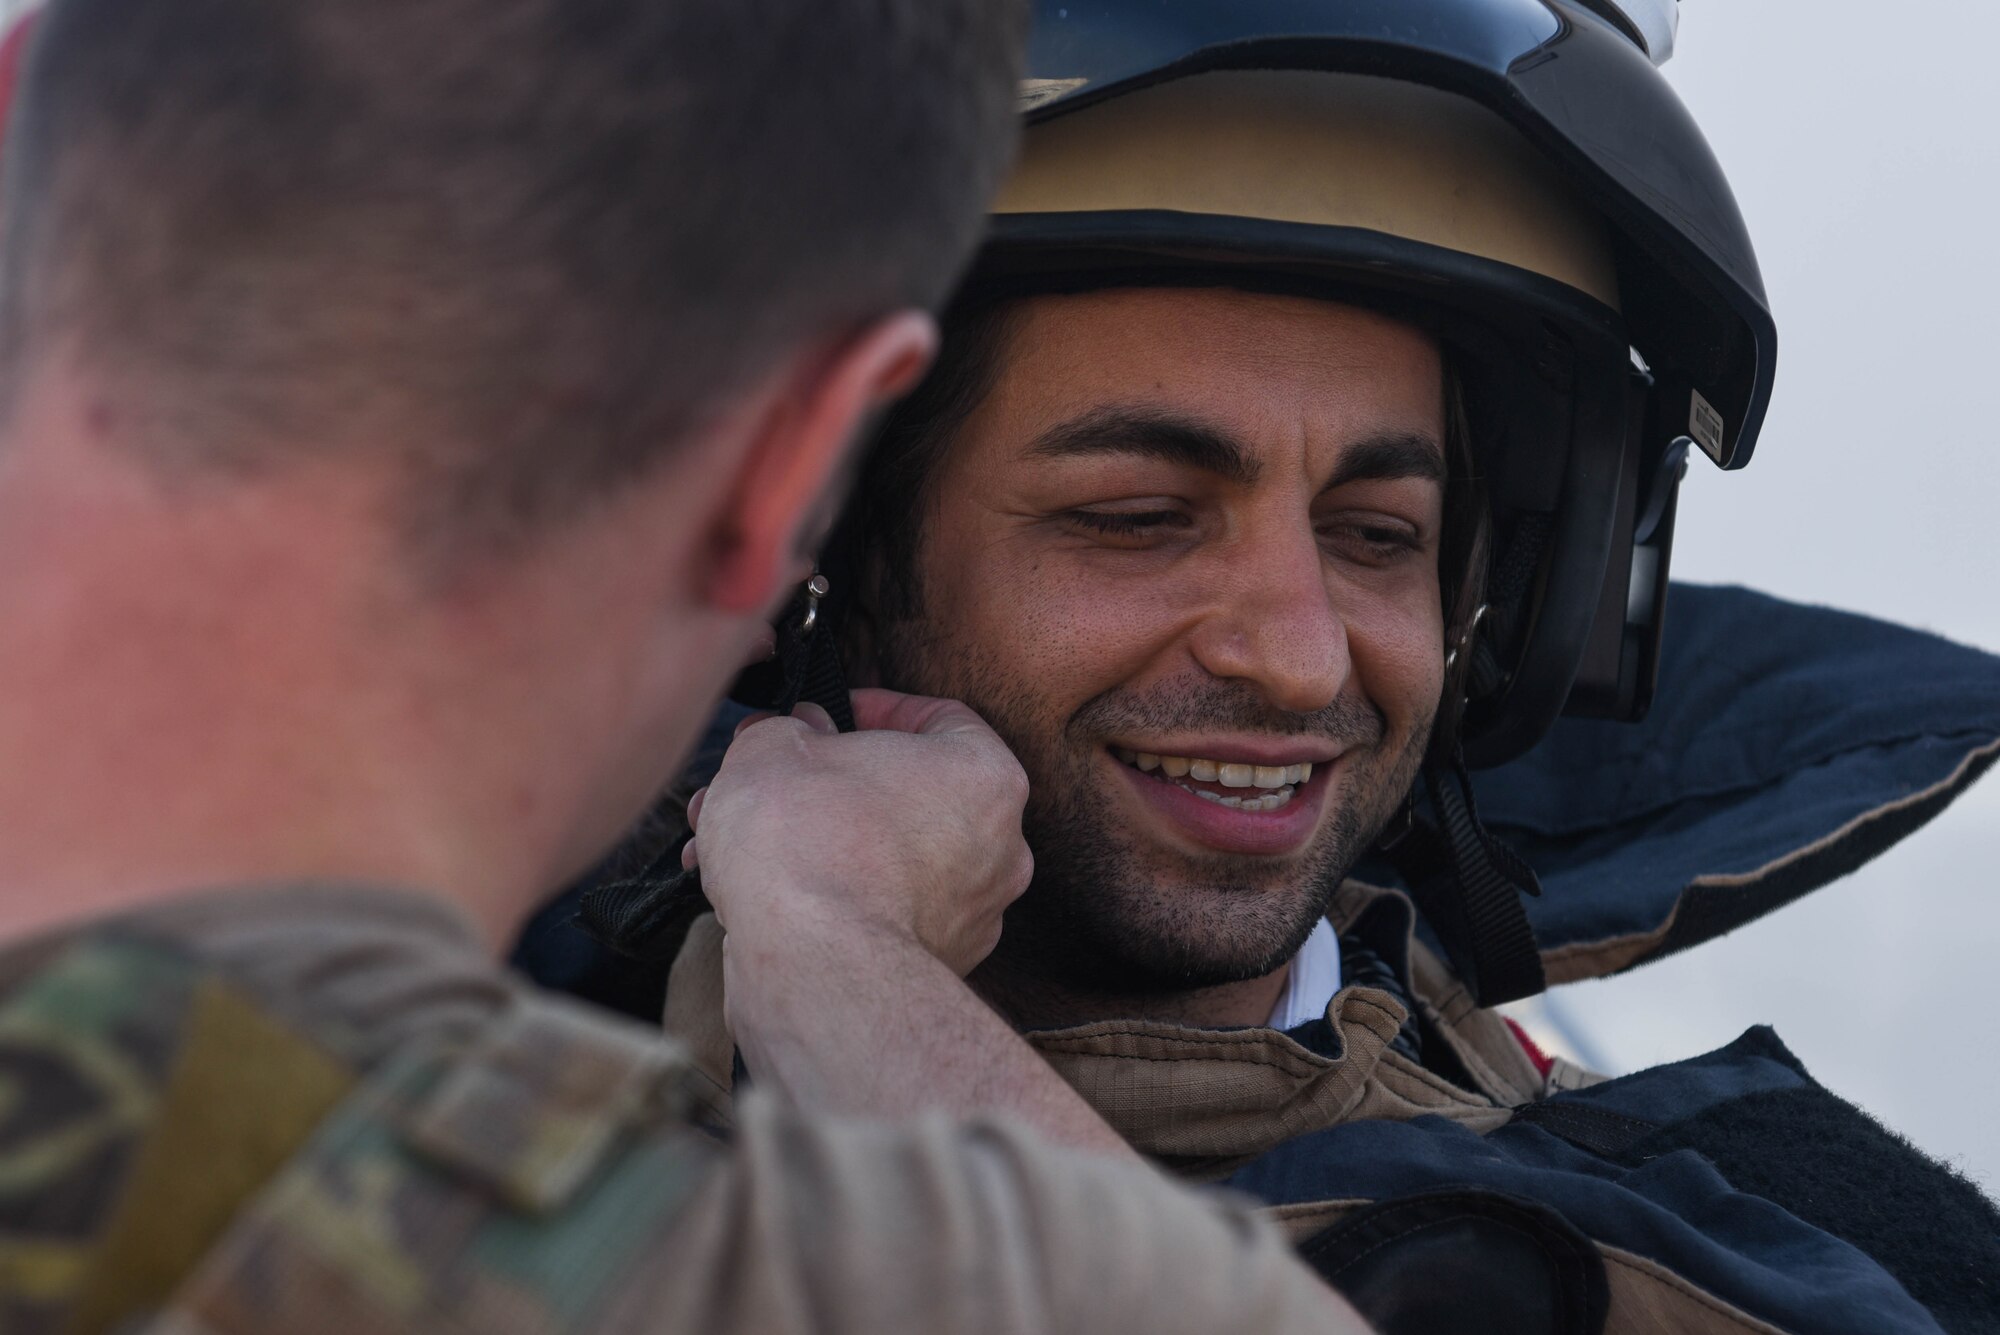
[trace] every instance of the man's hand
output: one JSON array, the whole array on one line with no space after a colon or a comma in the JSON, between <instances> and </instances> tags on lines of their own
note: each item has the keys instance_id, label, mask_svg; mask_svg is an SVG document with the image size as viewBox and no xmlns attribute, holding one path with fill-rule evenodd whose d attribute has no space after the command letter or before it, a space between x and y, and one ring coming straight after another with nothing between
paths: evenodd
<instances>
[{"instance_id":1,"label":"man's hand","mask_svg":"<svg viewBox=\"0 0 2000 1335\"><path fill-rule=\"evenodd\" d=\"M683 861L700 866L705 889L724 927L725 1013L742 1058L759 1084L814 1109L898 1118L933 1110L960 1117L996 1113L1017 1118L1055 1140L1107 1154L1131 1156L1126 1144L962 979L998 942L1003 912L1028 884L1033 861L1020 831L1028 784L1022 769L998 737L968 708L955 702L864 689L852 697L859 732L838 734L824 712L804 705L791 718L750 719L741 729L713 783L690 805L689 820L698 833Z\"/></svg>"},{"instance_id":2,"label":"man's hand","mask_svg":"<svg viewBox=\"0 0 2000 1335\"><path fill-rule=\"evenodd\" d=\"M840 735L822 710L803 704L793 716L752 719L740 730L712 784L691 803L689 819L696 832L683 861L701 868L704 887L737 953L782 953L791 941L853 931L908 937L963 976L985 958L999 939L1002 913L1027 885L1033 862L1020 830L1028 783L1018 762L989 727L962 703L863 689L852 696L859 731Z\"/></svg>"}]
</instances>

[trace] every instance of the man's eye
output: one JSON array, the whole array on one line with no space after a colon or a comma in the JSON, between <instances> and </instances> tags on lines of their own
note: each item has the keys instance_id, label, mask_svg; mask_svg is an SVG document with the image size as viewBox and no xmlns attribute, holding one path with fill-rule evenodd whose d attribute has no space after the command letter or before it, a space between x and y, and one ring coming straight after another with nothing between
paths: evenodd
<instances>
[{"instance_id":1,"label":"man's eye","mask_svg":"<svg viewBox=\"0 0 2000 1335\"><path fill-rule=\"evenodd\" d=\"M1183 527L1187 521L1186 516L1176 511L1125 512L1121 511L1077 510L1068 512L1066 518L1079 526L1101 534L1126 537L1147 536Z\"/></svg>"},{"instance_id":2,"label":"man's eye","mask_svg":"<svg viewBox=\"0 0 2000 1335\"><path fill-rule=\"evenodd\" d=\"M1387 565L1422 551L1422 541L1414 531L1395 525L1360 522L1348 522L1329 525L1322 528L1323 539L1345 558L1375 565Z\"/></svg>"}]
</instances>

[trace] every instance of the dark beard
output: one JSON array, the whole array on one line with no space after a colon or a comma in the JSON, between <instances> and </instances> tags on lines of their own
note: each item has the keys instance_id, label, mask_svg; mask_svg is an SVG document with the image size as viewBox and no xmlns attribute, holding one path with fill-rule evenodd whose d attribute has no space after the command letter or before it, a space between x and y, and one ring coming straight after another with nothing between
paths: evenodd
<instances>
[{"instance_id":1,"label":"dark beard","mask_svg":"<svg viewBox=\"0 0 2000 1335\"><path fill-rule=\"evenodd\" d=\"M1142 694L1116 688L1088 701L1057 730L1036 717L1033 691L963 659L930 651L917 662L899 652L883 665L893 687L959 698L980 713L1006 741L1029 774L1031 792L1023 829L1036 861L1034 881L1007 912L1002 940L984 969L1068 992L1133 997L1180 993L1267 976L1293 958L1324 914L1337 887L1389 820L1418 773L1426 738L1419 735L1399 755L1384 755L1385 721L1371 703L1343 697L1325 709L1303 714L1274 709L1248 686L1205 678ZM1332 819L1303 853L1276 865L1225 854L1174 858L1169 876L1146 867L1144 854L1107 816L1100 772L1106 739L1209 729L1335 741L1346 748Z\"/></svg>"},{"instance_id":2,"label":"dark beard","mask_svg":"<svg viewBox=\"0 0 2000 1335\"><path fill-rule=\"evenodd\" d=\"M1223 855L1186 864L1199 893L1137 880L1130 845L1096 816L1093 803L1073 798L1032 805L1023 826L1036 860L1035 880L1006 913L1003 938L990 960L993 967L1070 991L1138 997L1187 992L1267 976L1295 956L1324 914L1337 888L1369 841L1355 809L1345 804L1279 892L1246 879L1236 860ZM1235 905L1223 922L1211 910L1220 901Z\"/></svg>"}]
</instances>

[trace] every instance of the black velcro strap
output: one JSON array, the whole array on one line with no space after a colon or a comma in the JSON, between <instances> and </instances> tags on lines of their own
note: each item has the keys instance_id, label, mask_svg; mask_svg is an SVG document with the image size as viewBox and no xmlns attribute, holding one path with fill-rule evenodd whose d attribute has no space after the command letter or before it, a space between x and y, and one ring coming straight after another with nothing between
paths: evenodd
<instances>
[{"instance_id":1,"label":"black velcro strap","mask_svg":"<svg viewBox=\"0 0 2000 1335\"><path fill-rule=\"evenodd\" d=\"M818 705L826 711L840 732L853 732L856 727L845 677L832 634L823 629L803 636L792 634L793 648L787 655L783 643L788 637L784 628L792 623L788 616L779 633L781 657L788 663L786 692L778 707L778 712L787 713L801 700ZM789 666L794 660L798 664L795 672Z\"/></svg>"},{"instance_id":2,"label":"black velcro strap","mask_svg":"<svg viewBox=\"0 0 2000 1335\"><path fill-rule=\"evenodd\" d=\"M650 867L638 877L596 885L582 894L575 923L580 930L619 954L648 963L669 963L676 956L692 922L710 909L697 871L679 871L669 875Z\"/></svg>"},{"instance_id":3,"label":"black velcro strap","mask_svg":"<svg viewBox=\"0 0 2000 1335\"><path fill-rule=\"evenodd\" d=\"M1364 1206L1300 1246L1301 1257L1383 1335L1602 1335L1609 1311L1609 1287L1603 1259L1590 1239L1555 1210L1540 1203L1468 1187L1421 1193Z\"/></svg>"},{"instance_id":4,"label":"black velcro strap","mask_svg":"<svg viewBox=\"0 0 2000 1335\"><path fill-rule=\"evenodd\" d=\"M1409 834L1389 853L1462 980L1479 1006L1492 1006L1543 992L1547 986L1539 947L1520 896L1541 894L1538 880L1527 864L1480 825L1463 761L1426 768L1423 785L1432 815L1415 819Z\"/></svg>"},{"instance_id":5,"label":"black velcro strap","mask_svg":"<svg viewBox=\"0 0 2000 1335\"><path fill-rule=\"evenodd\" d=\"M672 962L694 919L711 910L697 870L683 871L677 867L682 842L674 842L636 877L595 886L582 895L576 923L581 930L615 952L646 962ZM807 628L808 598L803 592L792 600L775 625L780 692L771 707L778 713L789 713L802 699L822 707L842 732L854 732L856 724L833 632L822 616Z\"/></svg>"},{"instance_id":6,"label":"black velcro strap","mask_svg":"<svg viewBox=\"0 0 2000 1335\"><path fill-rule=\"evenodd\" d=\"M801 699L825 708L841 731L852 731L854 724L844 675L837 650L838 628L846 601L836 589L819 602L816 612L812 595L804 590L794 595L774 623L775 651L770 660L743 671L732 686L731 697L750 708L788 714ZM814 620L811 629L805 628L809 613Z\"/></svg>"},{"instance_id":7,"label":"black velcro strap","mask_svg":"<svg viewBox=\"0 0 2000 1335\"><path fill-rule=\"evenodd\" d=\"M1658 1123L1618 1113L1592 1104L1545 1099L1526 1104L1515 1111L1513 1123L1536 1126L1576 1146L1601 1157L1614 1158L1626 1154L1632 1146L1662 1129Z\"/></svg>"}]
</instances>

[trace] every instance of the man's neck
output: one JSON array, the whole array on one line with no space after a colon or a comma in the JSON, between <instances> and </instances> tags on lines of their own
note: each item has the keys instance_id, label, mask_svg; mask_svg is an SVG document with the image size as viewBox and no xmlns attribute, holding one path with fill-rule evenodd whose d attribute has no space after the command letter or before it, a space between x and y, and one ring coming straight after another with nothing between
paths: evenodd
<instances>
[{"instance_id":1,"label":"man's neck","mask_svg":"<svg viewBox=\"0 0 2000 1335\"><path fill-rule=\"evenodd\" d=\"M335 881L434 891L453 901L501 945L544 869L537 864L538 796L452 773L454 758L477 770L479 751L464 745L481 700L452 700L449 662L423 673L382 671L384 659L407 669L416 650L403 609L382 593L381 497L334 470L285 484L237 484L228 479L161 483L112 451L54 450L17 432L0 457L0 747L0 939L136 907L171 894L245 884Z\"/></svg>"},{"instance_id":2,"label":"man's neck","mask_svg":"<svg viewBox=\"0 0 2000 1335\"><path fill-rule=\"evenodd\" d=\"M1067 1028L1105 1020L1142 1020L1194 1028L1231 1028L1263 1025L1268 1021L1284 991L1291 967L1289 963L1266 975L1248 980L1177 991L1129 992L1084 989L1018 968L997 955L980 966L968 980L981 997L1019 1030Z\"/></svg>"}]
</instances>

